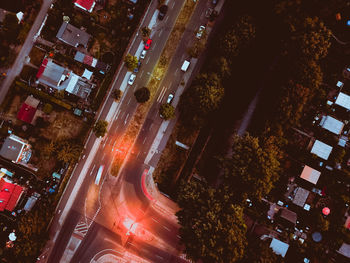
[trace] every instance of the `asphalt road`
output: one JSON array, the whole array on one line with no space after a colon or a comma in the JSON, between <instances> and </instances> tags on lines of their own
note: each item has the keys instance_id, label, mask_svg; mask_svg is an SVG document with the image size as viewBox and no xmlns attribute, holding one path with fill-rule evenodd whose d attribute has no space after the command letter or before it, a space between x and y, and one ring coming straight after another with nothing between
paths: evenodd
<instances>
[{"instance_id":1,"label":"asphalt road","mask_svg":"<svg viewBox=\"0 0 350 263\"><path fill-rule=\"evenodd\" d=\"M122 221L125 216L133 217L148 234L152 237L152 241L146 241L141 238L136 238L126 246L127 250L153 262L187 262L179 258L181 248L178 243L178 226L174 219L156 209L142 191L141 186L141 176L144 170L150 167L143 162L163 120L159 118L158 110L160 103L165 101L169 93L175 93L177 88L183 77L180 68L185 58L187 58L186 51L195 39L194 36L199 26L206 23L205 11L209 5L208 1L200 1L177 49L168 71L161 84L165 89L159 89L155 102L150 111L135 144L134 150L121 173L119 178L107 177L108 169L105 169L99 186L94 185L95 176L100 165L105 165L106 168L110 165L119 140L126 129L131 117L136 110L137 104L133 94L135 89L146 85L150 76L147 72L151 72L157 62L182 5L183 1L169 0L170 9L164 21L158 22L153 29L153 43L144 60L133 86L128 86L125 91L117 113L110 124L109 131L103 140L80 186L73 204L66 217L65 222L60 222L60 216L63 212L70 194L74 191L74 187L83 168L88 155L96 140L92 134L86 145L86 150L75 170L60 203L51 228L51 239L45 251L49 256L42 260L49 259L45 262L68 262L67 254L75 254L69 262L89 262L95 254L110 247L111 239L113 249L121 253L125 252L120 236L125 235L125 230L122 225ZM69 252L70 238L77 232L77 225L85 224L86 228L80 231L80 244L73 252ZM113 88L122 87L125 83L126 68L122 68L118 75ZM113 105L113 98L108 98L101 112L100 119L106 119L109 110ZM141 42L140 36L136 36L130 49L131 54L140 51L139 47ZM149 11L146 15L143 25L148 25L152 18L156 5L154 0ZM161 91L163 97L159 97Z\"/></svg>"},{"instance_id":2,"label":"asphalt road","mask_svg":"<svg viewBox=\"0 0 350 263\"><path fill-rule=\"evenodd\" d=\"M14 63L11 68L7 73L6 79L5 77L0 88L0 104L2 103L12 83L15 78L22 70L25 59L29 54L35 41L34 38L35 35L38 31L47 13L52 2L52 0L43 0L41 8L34 22L20 51Z\"/></svg>"}]
</instances>

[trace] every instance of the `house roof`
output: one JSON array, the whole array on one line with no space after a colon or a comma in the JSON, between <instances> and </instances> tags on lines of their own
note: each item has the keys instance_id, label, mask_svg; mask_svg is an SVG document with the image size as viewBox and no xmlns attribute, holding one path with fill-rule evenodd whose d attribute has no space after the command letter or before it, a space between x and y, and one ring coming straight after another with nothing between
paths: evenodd
<instances>
[{"instance_id":1,"label":"house roof","mask_svg":"<svg viewBox=\"0 0 350 263\"><path fill-rule=\"evenodd\" d=\"M94 73L90 71L86 69L85 69L83 74L82 77L84 77L89 80L90 80L93 74Z\"/></svg>"},{"instance_id":2,"label":"house roof","mask_svg":"<svg viewBox=\"0 0 350 263\"><path fill-rule=\"evenodd\" d=\"M18 119L30 124L31 124L37 109L33 107L28 105L25 103L23 103L20 110L17 115L17 117Z\"/></svg>"},{"instance_id":3,"label":"house roof","mask_svg":"<svg viewBox=\"0 0 350 263\"><path fill-rule=\"evenodd\" d=\"M83 45L86 49L88 43L91 36L87 33L86 32L79 29L66 22L63 22L56 36L58 39L64 42L69 45L76 47L78 47L78 45Z\"/></svg>"},{"instance_id":4,"label":"house roof","mask_svg":"<svg viewBox=\"0 0 350 263\"><path fill-rule=\"evenodd\" d=\"M5 209L9 211L13 211L23 191L23 189L21 186L8 182L3 179L0 179L0 211L4 211Z\"/></svg>"},{"instance_id":5,"label":"house roof","mask_svg":"<svg viewBox=\"0 0 350 263\"><path fill-rule=\"evenodd\" d=\"M85 54L79 51L77 51L74 58L75 60L80 62L83 63L85 55Z\"/></svg>"},{"instance_id":6,"label":"house roof","mask_svg":"<svg viewBox=\"0 0 350 263\"><path fill-rule=\"evenodd\" d=\"M301 207L304 207L304 205L307 199L310 192L304 188L298 187L296 191L295 198L294 196L293 203Z\"/></svg>"},{"instance_id":7,"label":"house roof","mask_svg":"<svg viewBox=\"0 0 350 263\"><path fill-rule=\"evenodd\" d=\"M96 4L94 0L77 0L74 2L75 6L76 6L86 11L91 12L92 12L93 9L95 5Z\"/></svg>"},{"instance_id":8,"label":"house roof","mask_svg":"<svg viewBox=\"0 0 350 263\"><path fill-rule=\"evenodd\" d=\"M67 70L61 66L53 62L52 59L44 59L42 65L39 69L38 73L37 74L38 81L44 84L57 89L60 85L66 78L69 74L68 70Z\"/></svg>"},{"instance_id":9,"label":"house roof","mask_svg":"<svg viewBox=\"0 0 350 263\"><path fill-rule=\"evenodd\" d=\"M289 244L283 242L277 239L273 238L270 244L270 248L273 250L275 254L280 255L284 258L288 250L289 246Z\"/></svg>"},{"instance_id":10,"label":"house roof","mask_svg":"<svg viewBox=\"0 0 350 263\"><path fill-rule=\"evenodd\" d=\"M325 160L327 160L333 148L333 147L330 146L318 140L316 140L311 150L311 153L313 153L319 157Z\"/></svg>"},{"instance_id":11,"label":"house roof","mask_svg":"<svg viewBox=\"0 0 350 263\"><path fill-rule=\"evenodd\" d=\"M335 104L336 104L345 108L349 110L350 110L350 96L344 93L340 92L335 102Z\"/></svg>"},{"instance_id":12,"label":"house roof","mask_svg":"<svg viewBox=\"0 0 350 263\"><path fill-rule=\"evenodd\" d=\"M305 180L310 182L316 185L321 173L318 171L306 165L305 166L300 177Z\"/></svg>"},{"instance_id":13,"label":"house roof","mask_svg":"<svg viewBox=\"0 0 350 263\"><path fill-rule=\"evenodd\" d=\"M342 131L344 126L344 123L330 116L323 116L321 122L320 121L320 126L335 134L340 135Z\"/></svg>"},{"instance_id":14,"label":"house roof","mask_svg":"<svg viewBox=\"0 0 350 263\"><path fill-rule=\"evenodd\" d=\"M345 243L344 242L338 251L338 252L348 258L350 258L350 245Z\"/></svg>"},{"instance_id":15,"label":"house roof","mask_svg":"<svg viewBox=\"0 0 350 263\"><path fill-rule=\"evenodd\" d=\"M18 159L21 153L24 146L21 142L12 139L11 136L10 136L5 139L5 140L0 151L0 155L5 158L16 162Z\"/></svg>"},{"instance_id":16,"label":"house roof","mask_svg":"<svg viewBox=\"0 0 350 263\"><path fill-rule=\"evenodd\" d=\"M287 220L288 221L294 224L295 226L297 219L297 215L296 213L285 208L281 208L280 210L281 212L280 217Z\"/></svg>"}]
</instances>

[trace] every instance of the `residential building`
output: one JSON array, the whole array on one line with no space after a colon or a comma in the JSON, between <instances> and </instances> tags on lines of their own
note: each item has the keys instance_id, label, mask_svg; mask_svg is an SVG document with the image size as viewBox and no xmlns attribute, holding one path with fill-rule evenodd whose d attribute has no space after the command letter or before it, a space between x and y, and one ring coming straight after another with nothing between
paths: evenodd
<instances>
[{"instance_id":1,"label":"residential building","mask_svg":"<svg viewBox=\"0 0 350 263\"><path fill-rule=\"evenodd\" d=\"M289 228L293 228L295 226L297 219L297 215L296 213L292 211L287 209L288 208L282 208L278 210L279 216L279 222L283 225Z\"/></svg>"},{"instance_id":2,"label":"residential building","mask_svg":"<svg viewBox=\"0 0 350 263\"><path fill-rule=\"evenodd\" d=\"M94 0L76 0L74 3L75 6L79 8L83 9L83 10L91 13L93 10L96 3Z\"/></svg>"},{"instance_id":3,"label":"residential building","mask_svg":"<svg viewBox=\"0 0 350 263\"><path fill-rule=\"evenodd\" d=\"M23 187L20 186L16 184L14 184L10 181L4 178L0 179L0 211L8 210L9 211L13 211L22 195L23 191Z\"/></svg>"},{"instance_id":4,"label":"residential building","mask_svg":"<svg viewBox=\"0 0 350 263\"><path fill-rule=\"evenodd\" d=\"M350 96L344 93L340 92L335 102L335 104L340 106L348 110L350 110Z\"/></svg>"},{"instance_id":5,"label":"residential building","mask_svg":"<svg viewBox=\"0 0 350 263\"><path fill-rule=\"evenodd\" d=\"M24 163L24 164L28 163L32 153L31 146L27 141L13 134L12 134L6 138L2 146L0 151L0 155L5 158L10 160L15 163Z\"/></svg>"},{"instance_id":6,"label":"residential building","mask_svg":"<svg viewBox=\"0 0 350 263\"><path fill-rule=\"evenodd\" d=\"M323 116L320 123L320 126L325 129L337 135L340 135L344 127L344 123L330 116Z\"/></svg>"},{"instance_id":7,"label":"residential building","mask_svg":"<svg viewBox=\"0 0 350 263\"><path fill-rule=\"evenodd\" d=\"M80 45L84 47L85 48L87 48L88 44L89 41L91 37L88 33L73 26L67 22L63 22L56 36L58 39L65 43L74 47L78 47Z\"/></svg>"},{"instance_id":8,"label":"residential building","mask_svg":"<svg viewBox=\"0 0 350 263\"><path fill-rule=\"evenodd\" d=\"M327 160L328 159L331 152L333 148L333 147L330 146L318 140L316 140L313 145L312 150L311 148L311 153L312 153L325 160Z\"/></svg>"},{"instance_id":9,"label":"residential building","mask_svg":"<svg viewBox=\"0 0 350 263\"><path fill-rule=\"evenodd\" d=\"M317 184L319 178L321 173L318 171L306 165L305 165L303 170L300 176L303 179L315 185Z\"/></svg>"},{"instance_id":10,"label":"residential building","mask_svg":"<svg viewBox=\"0 0 350 263\"><path fill-rule=\"evenodd\" d=\"M339 250L338 249L338 253L348 258L350 258L350 246L349 244L343 243Z\"/></svg>"},{"instance_id":11,"label":"residential building","mask_svg":"<svg viewBox=\"0 0 350 263\"><path fill-rule=\"evenodd\" d=\"M283 242L277 239L273 238L270 244L270 248L272 249L275 254L280 255L284 258L289 248L289 244Z\"/></svg>"},{"instance_id":12,"label":"residential building","mask_svg":"<svg viewBox=\"0 0 350 263\"><path fill-rule=\"evenodd\" d=\"M43 84L58 90L64 90L81 98L86 99L89 95L94 85L86 81L82 78L71 71L61 66L54 63L51 59L45 58L36 76L39 83ZM89 75L82 76L85 77ZM91 75L88 77L91 78Z\"/></svg>"},{"instance_id":13,"label":"residential building","mask_svg":"<svg viewBox=\"0 0 350 263\"><path fill-rule=\"evenodd\" d=\"M292 202L296 205L303 208L308 211L310 210L310 204L307 204L307 200L309 196L310 192L307 190L301 187L297 187L295 191L295 195Z\"/></svg>"},{"instance_id":14,"label":"residential building","mask_svg":"<svg viewBox=\"0 0 350 263\"><path fill-rule=\"evenodd\" d=\"M111 67L107 64L98 60L97 59L90 56L79 51L77 51L74 58L75 60L90 66L95 68L100 71L100 73L104 74L108 72L110 68Z\"/></svg>"},{"instance_id":15,"label":"residential building","mask_svg":"<svg viewBox=\"0 0 350 263\"><path fill-rule=\"evenodd\" d=\"M18 119L30 124L34 123L33 122L34 117L37 110L38 104L39 106L40 101L36 99L32 96L28 96L24 103L22 105L20 110L17 115L17 117Z\"/></svg>"}]
</instances>

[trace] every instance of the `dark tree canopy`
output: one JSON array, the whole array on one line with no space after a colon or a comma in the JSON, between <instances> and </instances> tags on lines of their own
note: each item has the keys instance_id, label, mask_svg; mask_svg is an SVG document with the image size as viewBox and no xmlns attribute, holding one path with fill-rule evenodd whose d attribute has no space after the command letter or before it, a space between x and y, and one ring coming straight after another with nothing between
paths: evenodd
<instances>
[{"instance_id":1,"label":"dark tree canopy","mask_svg":"<svg viewBox=\"0 0 350 263\"><path fill-rule=\"evenodd\" d=\"M263 241L259 239L255 239L257 240L249 240L249 243L246 255L246 259L242 262L245 263L283 263L284 259L279 255L275 254L269 245L271 241L271 239L266 240L268 241Z\"/></svg>"},{"instance_id":2,"label":"dark tree canopy","mask_svg":"<svg viewBox=\"0 0 350 263\"><path fill-rule=\"evenodd\" d=\"M167 103L160 105L160 107L159 112L163 119L167 120L171 119L175 117L175 110L173 106Z\"/></svg>"},{"instance_id":3,"label":"dark tree canopy","mask_svg":"<svg viewBox=\"0 0 350 263\"><path fill-rule=\"evenodd\" d=\"M136 56L132 56L131 54L127 54L124 59L125 64L129 71L133 71L136 67L137 69L138 64L138 60Z\"/></svg>"},{"instance_id":4,"label":"dark tree canopy","mask_svg":"<svg viewBox=\"0 0 350 263\"><path fill-rule=\"evenodd\" d=\"M237 135L234 140L232 157L226 160L224 164L225 171L224 176L224 184L228 185L232 192L235 200L241 202L247 198L255 200L259 200L270 192L273 187L273 185L279 178L278 173L280 169L279 159L281 158L281 153L275 141L275 137L271 137L265 138L259 141L260 140L247 134L241 137Z\"/></svg>"},{"instance_id":5,"label":"dark tree canopy","mask_svg":"<svg viewBox=\"0 0 350 263\"><path fill-rule=\"evenodd\" d=\"M197 182L190 182L182 187L179 196L178 203L181 209L177 214L180 225L180 230L181 242L186 246L185 251L186 255L191 259L196 261L200 259L205 263L213 263L211 262L226 263L235 262L243 257L246 244L246 228L243 218L243 211L241 207L231 204L228 197L224 195L219 191Z\"/></svg>"},{"instance_id":6,"label":"dark tree canopy","mask_svg":"<svg viewBox=\"0 0 350 263\"><path fill-rule=\"evenodd\" d=\"M95 125L93 129L94 133L95 133L96 137L104 137L105 133L106 135L107 130L108 122L104 120L99 120Z\"/></svg>"},{"instance_id":7,"label":"dark tree canopy","mask_svg":"<svg viewBox=\"0 0 350 263\"><path fill-rule=\"evenodd\" d=\"M134 95L137 101L137 102L142 103L147 102L150 98L150 92L148 88L147 87L143 87L139 89L137 89L134 93Z\"/></svg>"}]
</instances>

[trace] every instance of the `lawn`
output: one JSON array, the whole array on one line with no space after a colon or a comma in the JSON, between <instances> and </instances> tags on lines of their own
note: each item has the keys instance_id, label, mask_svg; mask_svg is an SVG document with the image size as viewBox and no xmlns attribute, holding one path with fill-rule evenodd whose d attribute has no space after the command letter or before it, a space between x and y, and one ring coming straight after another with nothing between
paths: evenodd
<instances>
[{"instance_id":1,"label":"lawn","mask_svg":"<svg viewBox=\"0 0 350 263\"><path fill-rule=\"evenodd\" d=\"M40 67L41 64L43 60L46 53L46 51L44 51L35 46L31 49L31 51L29 55L30 59L30 63L38 67Z\"/></svg>"}]
</instances>

